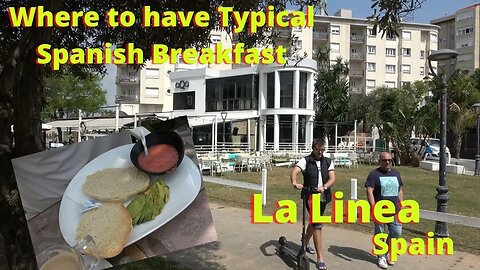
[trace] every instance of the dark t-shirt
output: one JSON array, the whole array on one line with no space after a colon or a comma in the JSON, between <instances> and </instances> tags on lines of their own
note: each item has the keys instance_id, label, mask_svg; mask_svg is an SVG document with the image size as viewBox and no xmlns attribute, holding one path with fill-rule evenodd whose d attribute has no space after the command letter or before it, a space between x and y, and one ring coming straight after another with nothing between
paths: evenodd
<instances>
[{"instance_id":1,"label":"dark t-shirt","mask_svg":"<svg viewBox=\"0 0 480 270\"><path fill-rule=\"evenodd\" d=\"M365 187L370 187L374 189L373 192L375 202L382 200L389 200L393 202L396 207L396 211L397 213L400 209L398 194L401 186L404 186L399 172L393 169L387 172L383 171L379 168L378 168L370 172L365 183Z\"/></svg>"}]
</instances>

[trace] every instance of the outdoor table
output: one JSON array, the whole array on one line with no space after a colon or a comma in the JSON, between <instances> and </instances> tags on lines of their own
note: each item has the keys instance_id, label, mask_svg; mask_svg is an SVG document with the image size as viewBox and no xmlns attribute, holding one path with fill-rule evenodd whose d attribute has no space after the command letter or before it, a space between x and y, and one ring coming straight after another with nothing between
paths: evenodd
<instances>
[{"instance_id":1,"label":"outdoor table","mask_svg":"<svg viewBox=\"0 0 480 270\"><path fill-rule=\"evenodd\" d=\"M59 226L59 209L61 197L69 182L79 169L97 156L118 146L132 143L132 137L130 131L124 131L119 133L62 148L54 149L19 158L13 161L16 176L23 204L26 209L35 209L34 200L44 196L37 201L43 209L33 217L27 216L29 229L34 249L36 254L50 246L60 244L67 245L62 236ZM117 256L107 260L114 266L147 257L157 256L194 246L215 241L217 238L203 181L199 194L187 208L167 223L125 249ZM173 123L174 129L183 138L185 146L185 153L194 163L198 164L189 126L186 118L178 118L166 121L167 126ZM49 188L50 183L53 191L60 182L64 187L60 194L53 192L49 195L43 194L35 194L35 189ZM65 160L65 165L73 164L74 170L64 170L69 166L62 166L60 160ZM71 164L66 157L77 159ZM47 179L39 185L43 174ZM38 161L44 162L38 167ZM53 181L60 179L63 181Z\"/></svg>"}]
</instances>

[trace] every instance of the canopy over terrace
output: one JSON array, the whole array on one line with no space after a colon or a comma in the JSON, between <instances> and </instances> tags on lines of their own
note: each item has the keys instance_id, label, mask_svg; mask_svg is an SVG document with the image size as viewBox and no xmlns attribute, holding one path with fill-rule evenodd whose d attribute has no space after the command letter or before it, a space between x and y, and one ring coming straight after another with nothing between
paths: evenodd
<instances>
[{"instance_id":1,"label":"canopy over terrace","mask_svg":"<svg viewBox=\"0 0 480 270\"><path fill-rule=\"evenodd\" d=\"M104 131L104 130L113 131L125 126L129 127L146 116L136 115L134 116L122 116L118 118L112 117L79 118L73 119L65 119L57 120L47 123L51 128L70 129L76 131L80 129L84 129L82 132L95 130ZM189 124L192 128L201 126L212 125L212 134L222 133L222 129L218 130L218 124L221 124L223 120L217 115L204 115L200 116L188 116L188 120ZM216 136L212 136L211 148L213 151L217 151L217 146L218 142ZM250 123L249 118L239 118L226 118L225 122L240 121L246 120ZM255 135L255 142L257 134L255 127L251 127L248 123L248 129L253 128ZM160 113L159 115L159 119L169 118ZM148 116L157 115L153 113Z\"/></svg>"},{"instance_id":2,"label":"canopy over terrace","mask_svg":"<svg viewBox=\"0 0 480 270\"><path fill-rule=\"evenodd\" d=\"M62 128L60 129L72 128L72 130L78 130L82 121L87 130L115 130L124 125L133 121L135 117L130 116L128 117L124 117L118 118L118 126L116 118L98 118L66 119L58 120L47 123L49 125L53 128Z\"/></svg>"}]
</instances>

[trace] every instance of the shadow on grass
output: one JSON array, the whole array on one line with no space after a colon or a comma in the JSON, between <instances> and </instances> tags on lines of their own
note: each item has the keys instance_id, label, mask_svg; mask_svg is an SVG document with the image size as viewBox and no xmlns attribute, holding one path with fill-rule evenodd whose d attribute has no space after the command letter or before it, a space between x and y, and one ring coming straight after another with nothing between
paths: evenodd
<instances>
[{"instance_id":1,"label":"shadow on grass","mask_svg":"<svg viewBox=\"0 0 480 270\"><path fill-rule=\"evenodd\" d=\"M377 260L375 256L364 250L359 249L351 247L346 247L340 246L332 245L328 248L328 252L329 252L338 257L347 261L360 260L373 263L374 264L376 264Z\"/></svg>"},{"instance_id":2,"label":"shadow on grass","mask_svg":"<svg viewBox=\"0 0 480 270\"><path fill-rule=\"evenodd\" d=\"M226 268L224 265L217 262L219 260L223 258L216 254L220 247L220 243L216 241L175 252L158 257L150 258L140 261L138 261L115 267L115 269L123 269L128 270L132 269L136 270L151 269L174 270L225 270Z\"/></svg>"}]
</instances>

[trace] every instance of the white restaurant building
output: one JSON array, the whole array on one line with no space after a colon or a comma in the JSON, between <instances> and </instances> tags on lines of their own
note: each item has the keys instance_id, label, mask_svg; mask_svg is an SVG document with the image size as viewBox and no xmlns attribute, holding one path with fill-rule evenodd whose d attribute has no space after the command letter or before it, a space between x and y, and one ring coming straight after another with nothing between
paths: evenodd
<instances>
[{"instance_id":1,"label":"white restaurant building","mask_svg":"<svg viewBox=\"0 0 480 270\"><path fill-rule=\"evenodd\" d=\"M350 10L340 10L333 16L316 15L314 28L279 29L279 34L285 37L297 36L298 40L293 45L308 57L296 65L294 61L287 65L257 65L253 66L237 64L231 65L227 64L203 66L182 64L181 58L179 64L154 65L148 62L140 72L123 65L117 65L117 91L116 102L122 111L130 115L154 112L164 116L173 117L187 115L194 129L193 138L196 145L223 145L224 138L227 143L246 144L250 149L261 150L309 150L313 139L314 115L314 83L317 63L311 58L319 47L326 47L330 49L330 60L335 61L338 56L349 62L350 70L349 78L351 93L366 94L379 86L396 87L421 79L428 74L427 57L430 51L437 50L438 26L429 24L403 23L399 37L382 37L373 32L373 25L364 19L353 18ZM232 39L224 33L211 33L211 44L222 42L224 49L232 45Z\"/></svg>"}]
</instances>

